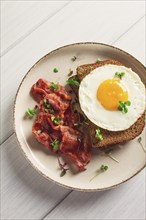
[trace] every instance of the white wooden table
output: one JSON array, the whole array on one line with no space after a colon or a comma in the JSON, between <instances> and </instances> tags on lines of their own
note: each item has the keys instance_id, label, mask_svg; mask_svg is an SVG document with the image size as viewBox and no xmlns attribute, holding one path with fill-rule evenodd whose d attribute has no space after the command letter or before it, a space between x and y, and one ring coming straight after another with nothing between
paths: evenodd
<instances>
[{"instance_id":1,"label":"white wooden table","mask_svg":"<svg viewBox=\"0 0 146 220\"><path fill-rule=\"evenodd\" d=\"M43 1L1 1L1 65L1 76L2 82L1 89L2 93L1 100L1 197L1 220L14 219L66 219L104 219L109 220L120 219L145 220L145 170L126 183L117 188L108 191L92 193L77 192L62 188L48 181L38 174L29 164L21 153L15 138L12 119L12 113L13 103L17 88L23 77L32 65L40 58L51 50L64 45L77 42L92 41L105 43L114 45L130 53L145 65L145 1L70 1Z\"/></svg>"}]
</instances>

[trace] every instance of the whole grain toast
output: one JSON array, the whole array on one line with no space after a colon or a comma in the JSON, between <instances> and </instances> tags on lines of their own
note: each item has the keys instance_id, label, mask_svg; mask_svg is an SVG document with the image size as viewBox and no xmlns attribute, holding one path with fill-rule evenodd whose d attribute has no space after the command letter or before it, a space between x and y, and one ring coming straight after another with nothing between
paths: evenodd
<instances>
[{"instance_id":1,"label":"whole grain toast","mask_svg":"<svg viewBox=\"0 0 146 220\"><path fill-rule=\"evenodd\" d=\"M143 115L129 128L125 130L121 131L109 131L105 129L101 128L100 129L101 133L103 137L103 139L101 142L95 135L95 130L97 129L97 125L93 124L90 120L87 119L89 126L90 134L92 143L92 147L96 148L100 148L101 150L105 150L111 148L116 144L120 144L131 140L135 138L139 135L140 135L144 128L145 124L145 115L143 112ZM118 61L114 60L105 60L103 61L99 61L95 63L82 65L78 67L77 68L77 77L79 81L80 81L94 69L107 64L120 65L118 66L124 65ZM78 87L74 86L75 85L70 85L72 89L78 98ZM75 76L73 76L69 78L71 79Z\"/></svg>"}]
</instances>

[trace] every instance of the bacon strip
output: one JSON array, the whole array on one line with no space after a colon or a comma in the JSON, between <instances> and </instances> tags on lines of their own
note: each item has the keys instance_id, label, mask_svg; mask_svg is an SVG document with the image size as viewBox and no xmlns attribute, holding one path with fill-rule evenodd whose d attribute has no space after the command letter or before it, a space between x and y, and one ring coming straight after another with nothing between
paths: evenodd
<instances>
[{"instance_id":1,"label":"bacon strip","mask_svg":"<svg viewBox=\"0 0 146 220\"><path fill-rule=\"evenodd\" d=\"M57 83L58 89L50 90L51 83L43 79L39 79L32 87L31 92L34 98L39 104L39 112L36 120L32 128L32 132L36 139L52 152L62 155L69 159L71 162L77 166L79 171L83 171L89 162L91 158L91 147L88 139L84 132L80 130L74 125L78 123L80 116L73 111L71 104L71 97L65 89L64 87ZM54 140L59 140L59 148L56 152L53 147L52 144ZM51 119L55 117L59 117L59 124L57 124ZM53 113L49 110L53 108ZM43 102L45 98L45 103Z\"/></svg>"}]
</instances>

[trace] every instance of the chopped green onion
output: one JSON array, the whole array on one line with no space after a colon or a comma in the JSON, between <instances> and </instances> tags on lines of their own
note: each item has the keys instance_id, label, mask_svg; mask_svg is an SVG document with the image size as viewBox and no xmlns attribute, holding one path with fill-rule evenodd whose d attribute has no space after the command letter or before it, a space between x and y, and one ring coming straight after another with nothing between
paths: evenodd
<instances>
[{"instance_id":1,"label":"chopped green onion","mask_svg":"<svg viewBox=\"0 0 146 220\"><path fill-rule=\"evenodd\" d=\"M101 142L103 139L103 137L99 128L98 127L95 131L95 135Z\"/></svg>"},{"instance_id":2,"label":"chopped green onion","mask_svg":"<svg viewBox=\"0 0 146 220\"><path fill-rule=\"evenodd\" d=\"M57 116L55 119L55 116L52 116L51 119L55 124L59 125L60 123L60 116Z\"/></svg>"},{"instance_id":3,"label":"chopped green onion","mask_svg":"<svg viewBox=\"0 0 146 220\"><path fill-rule=\"evenodd\" d=\"M33 109L28 108L26 112L26 115L31 118L35 115L36 115L36 111L37 110Z\"/></svg>"},{"instance_id":4,"label":"chopped green onion","mask_svg":"<svg viewBox=\"0 0 146 220\"><path fill-rule=\"evenodd\" d=\"M55 68L53 70L54 73L57 73L59 71L57 70L59 69Z\"/></svg>"},{"instance_id":5,"label":"chopped green onion","mask_svg":"<svg viewBox=\"0 0 146 220\"><path fill-rule=\"evenodd\" d=\"M121 79L122 79L122 78L125 74L125 72L116 72L115 75L115 77L117 77Z\"/></svg>"},{"instance_id":6,"label":"chopped green onion","mask_svg":"<svg viewBox=\"0 0 146 220\"><path fill-rule=\"evenodd\" d=\"M131 104L131 102L129 101L124 102L120 101L119 100L119 105L118 110L122 111L123 113L127 113L128 111L127 105L128 106L132 105Z\"/></svg>"},{"instance_id":7,"label":"chopped green onion","mask_svg":"<svg viewBox=\"0 0 146 220\"><path fill-rule=\"evenodd\" d=\"M42 133L42 130L37 130L37 133L40 134Z\"/></svg>"},{"instance_id":8,"label":"chopped green onion","mask_svg":"<svg viewBox=\"0 0 146 220\"><path fill-rule=\"evenodd\" d=\"M77 77L74 77L74 78L67 80L66 83L70 85L74 85L78 87L79 87L80 84Z\"/></svg>"},{"instance_id":9,"label":"chopped green onion","mask_svg":"<svg viewBox=\"0 0 146 220\"><path fill-rule=\"evenodd\" d=\"M59 149L59 140L55 139L52 143L53 144L51 144L53 148L55 151Z\"/></svg>"},{"instance_id":10,"label":"chopped green onion","mask_svg":"<svg viewBox=\"0 0 146 220\"><path fill-rule=\"evenodd\" d=\"M45 112L48 113L49 111L49 109L45 108Z\"/></svg>"},{"instance_id":11,"label":"chopped green onion","mask_svg":"<svg viewBox=\"0 0 146 220\"><path fill-rule=\"evenodd\" d=\"M100 62L102 60L99 58L97 58L96 62Z\"/></svg>"},{"instance_id":12,"label":"chopped green onion","mask_svg":"<svg viewBox=\"0 0 146 220\"><path fill-rule=\"evenodd\" d=\"M50 90L58 90L59 89L58 85L52 82L51 81L51 85Z\"/></svg>"}]
</instances>

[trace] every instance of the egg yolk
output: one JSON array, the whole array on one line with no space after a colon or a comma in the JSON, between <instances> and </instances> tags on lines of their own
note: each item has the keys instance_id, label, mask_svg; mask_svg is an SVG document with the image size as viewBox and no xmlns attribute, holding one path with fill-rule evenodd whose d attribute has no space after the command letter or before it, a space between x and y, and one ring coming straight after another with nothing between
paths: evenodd
<instances>
[{"instance_id":1,"label":"egg yolk","mask_svg":"<svg viewBox=\"0 0 146 220\"><path fill-rule=\"evenodd\" d=\"M103 81L99 86L97 90L97 98L99 102L100 102L103 107L109 110L117 110L119 105L119 101L123 101L124 102L128 100L128 92L125 87L121 82L120 80L116 79L110 79Z\"/></svg>"}]
</instances>

